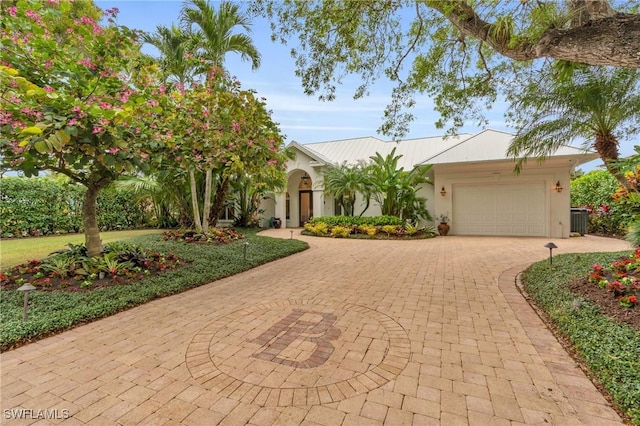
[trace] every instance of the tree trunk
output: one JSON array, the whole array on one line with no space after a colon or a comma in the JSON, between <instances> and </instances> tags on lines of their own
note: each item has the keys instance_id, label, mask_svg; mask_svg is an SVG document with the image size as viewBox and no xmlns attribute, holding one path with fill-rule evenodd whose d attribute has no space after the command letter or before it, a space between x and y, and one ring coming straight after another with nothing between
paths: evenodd
<instances>
[{"instance_id":1,"label":"tree trunk","mask_svg":"<svg viewBox=\"0 0 640 426\"><path fill-rule=\"evenodd\" d=\"M190 170L189 174L190 180L191 198L192 204L194 225L197 232L202 233L203 227L202 229L202 224L200 216L200 212L197 194L197 188L194 170Z\"/></svg>"},{"instance_id":2,"label":"tree trunk","mask_svg":"<svg viewBox=\"0 0 640 426\"><path fill-rule=\"evenodd\" d=\"M218 183L213 204L209 218L210 220L211 226L216 226L221 212L224 207L224 203L227 195L229 184L229 177L224 177Z\"/></svg>"},{"instance_id":3,"label":"tree trunk","mask_svg":"<svg viewBox=\"0 0 640 426\"><path fill-rule=\"evenodd\" d=\"M638 191L633 187L632 187L625 177L623 172L616 162L619 158L618 145L617 139L612 135L597 135L595 141L594 148L601 158L610 174L613 175L623 188L630 194Z\"/></svg>"},{"instance_id":4,"label":"tree trunk","mask_svg":"<svg viewBox=\"0 0 640 426\"><path fill-rule=\"evenodd\" d=\"M211 207L211 199L212 177L212 173L211 169L207 169L205 176L205 181L204 204L203 209L202 224L203 232L208 232L209 226L209 219Z\"/></svg>"},{"instance_id":5,"label":"tree trunk","mask_svg":"<svg viewBox=\"0 0 640 426\"><path fill-rule=\"evenodd\" d=\"M99 232L97 217L97 199L101 186L87 186L87 190L84 196L82 210L82 220L84 228L85 239L85 243L87 250L88 257L94 257L100 255L103 250Z\"/></svg>"}]
</instances>

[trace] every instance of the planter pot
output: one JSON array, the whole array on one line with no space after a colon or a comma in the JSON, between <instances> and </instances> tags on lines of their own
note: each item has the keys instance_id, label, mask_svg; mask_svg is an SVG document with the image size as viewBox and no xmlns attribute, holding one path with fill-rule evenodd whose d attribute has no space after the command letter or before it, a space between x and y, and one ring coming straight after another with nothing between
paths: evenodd
<instances>
[{"instance_id":1,"label":"planter pot","mask_svg":"<svg viewBox=\"0 0 640 426\"><path fill-rule=\"evenodd\" d=\"M282 223L280 218L274 218L273 222L274 228L278 229L282 227L281 226Z\"/></svg>"},{"instance_id":2,"label":"planter pot","mask_svg":"<svg viewBox=\"0 0 640 426\"><path fill-rule=\"evenodd\" d=\"M440 235L443 236L447 236L448 233L450 229L450 226L446 223L440 223L437 228Z\"/></svg>"}]
</instances>

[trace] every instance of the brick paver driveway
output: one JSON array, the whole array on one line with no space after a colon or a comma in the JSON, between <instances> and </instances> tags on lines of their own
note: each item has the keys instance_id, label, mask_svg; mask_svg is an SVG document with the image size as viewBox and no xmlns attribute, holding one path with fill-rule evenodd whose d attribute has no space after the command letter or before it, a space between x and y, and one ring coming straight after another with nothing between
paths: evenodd
<instances>
[{"instance_id":1,"label":"brick paver driveway","mask_svg":"<svg viewBox=\"0 0 640 426\"><path fill-rule=\"evenodd\" d=\"M71 417L64 424L159 424L226 425L309 424L335 425L374 424L622 424L618 416L548 331L514 287L514 275L528 263L547 257L546 239L445 237L418 241L367 241L308 238L311 250L172 297L168 297L18 349L2 355L2 424L25 423L9 419L18 407L33 410L29 416ZM623 241L589 237L557 241L557 252L622 250L630 247ZM268 230L269 235L289 238L289 230ZM40 420L37 424L60 423L60 419Z\"/></svg>"}]
</instances>

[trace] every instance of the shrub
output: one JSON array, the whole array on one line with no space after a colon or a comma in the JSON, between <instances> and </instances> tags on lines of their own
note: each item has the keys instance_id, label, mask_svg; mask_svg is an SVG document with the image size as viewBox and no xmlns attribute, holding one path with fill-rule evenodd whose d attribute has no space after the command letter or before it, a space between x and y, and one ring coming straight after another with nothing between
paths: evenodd
<instances>
[{"instance_id":1,"label":"shrub","mask_svg":"<svg viewBox=\"0 0 640 426\"><path fill-rule=\"evenodd\" d=\"M325 223L329 226L346 226L351 227L365 225L375 226L394 225L403 225L403 220L395 216L382 216L368 217L346 216L321 216L312 218L308 223L313 225L320 222Z\"/></svg>"},{"instance_id":2,"label":"shrub","mask_svg":"<svg viewBox=\"0 0 640 426\"><path fill-rule=\"evenodd\" d=\"M351 233L351 229L353 228L342 226L333 226L331 230L331 235L332 237L341 238L347 238Z\"/></svg>"},{"instance_id":3,"label":"shrub","mask_svg":"<svg viewBox=\"0 0 640 426\"><path fill-rule=\"evenodd\" d=\"M78 232L82 230L82 202L86 188L54 177L33 178L15 177L0 178L0 233L3 238L35 236L63 233ZM101 230L141 228L148 225L148 212L152 210L147 205L134 202L131 192L123 188L107 187L98 196L98 222Z\"/></svg>"},{"instance_id":4,"label":"shrub","mask_svg":"<svg viewBox=\"0 0 640 426\"><path fill-rule=\"evenodd\" d=\"M581 176L571 181L571 205L577 207L584 207L589 211L588 228L588 233L625 234L628 226L634 216L633 206L613 201L618 188L618 182L610 173L604 170L596 170Z\"/></svg>"},{"instance_id":5,"label":"shrub","mask_svg":"<svg viewBox=\"0 0 640 426\"><path fill-rule=\"evenodd\" d=\"M328 234L329 232L329 226L327 223L321 222L317 222L313 224L307 222L304 226L305 230L312 233L314 235L319 236L323 236Z\"/></svg>"},{"instance_id":6,"label":"shrub","mask_svg":"<svg viewBox=\"0 0 640 426\"><path fill-rule=\"evenodd\" d=\"M359 227L358 225L358 230L362 233L372 237L376 235L378 231L378 228L372 225L360 225Z\"/></svg>"},{"instance_id":7,"label":"shrub","mask_svg":"<svg viewBox=\"0 0 640 426\"><path fill-rule=\"evenodd\" d=\"M396 234L400 228L396 225L385 225L381 227L381 231L385 233L389 236L393 234Z\"/></svg>"}]
</instances>

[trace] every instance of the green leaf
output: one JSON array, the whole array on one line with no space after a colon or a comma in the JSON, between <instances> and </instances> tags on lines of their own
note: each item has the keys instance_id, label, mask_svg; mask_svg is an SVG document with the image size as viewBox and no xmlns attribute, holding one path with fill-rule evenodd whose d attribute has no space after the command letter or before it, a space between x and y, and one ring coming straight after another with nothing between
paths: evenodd
<instances>
[{"instance_id":1,"label":"green leaf","mask_svg":"<svg viewBox=\"0 0 640 426\"><path fill-rule=\"evenodd\" d=\"M38 141L34 143L34 147L39 153L44 154L49 152L50 151L49 146L45 141L41 140Z\"/></svg>"},{"instance_id":2,"label":"green leaf","mask_svg":"<svg viewBox=\"0 0 640 426\"><path fill-rule=\"evenodd\" d=\"M25 127L21 132L21 134L35 135L39 135L43 133L42 129L36 126Z\"/></svg>"}]
</instances>

